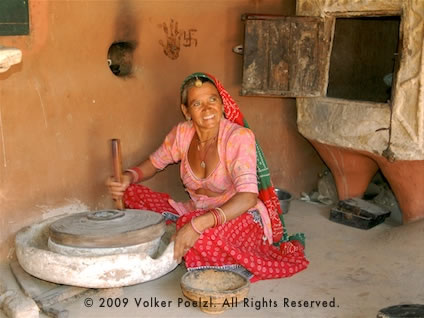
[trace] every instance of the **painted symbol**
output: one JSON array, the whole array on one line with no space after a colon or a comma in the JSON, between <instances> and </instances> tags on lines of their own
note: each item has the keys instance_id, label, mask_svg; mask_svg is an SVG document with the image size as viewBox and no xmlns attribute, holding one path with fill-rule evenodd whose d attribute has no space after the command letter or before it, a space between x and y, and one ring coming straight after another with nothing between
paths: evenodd
<instances>
[{"instance_id":1,"label":"painted symbol","mask_svg":"<svg viewBox=\"0 0 424 318\"><path fill-rule=\"evenodd\" d=\"M181 50L181 41L183 47L197 47L198 40L194 36L197 30L192 28L187 30L178 30L178 22L171 18L169 25L164 22L158 25L165 33L166 41L159 40L159 44L162 46L164 54L171 59L174 60L178 58Z\"/></svg>"},{"instance_id":2,"label":"painted symbol","mask_svg":"<svg viewBox=\"0 0 424 318\"><path fill-rule=\"evenodd\" d=\"M169 25L169 29L165 22L158 26L162 27L166 37L166 43L163 42L165 41L159 40L159 44L163 47L164 54L173 60L178 58L179 56L181 40L181 34L178 29L178 22L177 22L172 19Z\"/></svg>"}]
</instances>

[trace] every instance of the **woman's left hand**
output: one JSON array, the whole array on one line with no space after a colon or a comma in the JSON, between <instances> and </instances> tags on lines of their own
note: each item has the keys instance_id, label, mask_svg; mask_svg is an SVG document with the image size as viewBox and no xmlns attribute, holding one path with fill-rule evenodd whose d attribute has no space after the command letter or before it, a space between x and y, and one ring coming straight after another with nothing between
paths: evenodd
<instances>
[{"instance_id":1,"label":"woman's left hand","mask_svg":"<svg viewBox=\"0 0 424 318\"><path fill-rule=\"evenodd\" d=\"M179 263L181 262L182 258L186 253L196 242L200 235L196 233L189 222L176 232L173 237L174 242L174 259Z\"/></svg>"}]
</instances>

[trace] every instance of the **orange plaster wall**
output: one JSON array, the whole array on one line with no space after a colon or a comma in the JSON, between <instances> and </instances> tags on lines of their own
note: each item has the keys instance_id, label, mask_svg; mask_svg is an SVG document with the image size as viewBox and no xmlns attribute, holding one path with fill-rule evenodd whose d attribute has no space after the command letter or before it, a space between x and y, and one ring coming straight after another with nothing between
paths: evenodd
<instances>
[{"instance_id":1,"label":"orange plaster wall","mask_svg":"<svg viewBox=\"0 0 424 318\"><path fill-rule=\"evenodd\" d=\"M291 99L240 97L242 57L233 53L231 48L243 42L243 25L239 17L244 13L265 13L293 15L295 11L295 0L266 0L168 1L120 0L98 1L44 1L30 0L31 35L27 36L0 37L0 45L16 47L23 51L23 61L0 76L0 260L12 256L14 234L22 227L55 214L114 207L104 188L105 178L112 174L110 138L121 138L124 168L138 163L158 146L168 131L182 118L179 108L179 86L184 77L193 71L207 71L217 76L239 104L263 148L276 185L286 188L298 195L300 191L309 191L316 185L317 173L324 167L317 154L306 140L297 133L295 101ZM107 52L110 45L119 40L134 40L139 44L134 53L134 72L130 78L118 78L111 73L107 65ZM176 59L166 56L159 40L166 41L163 23L169 28L171 19L178 23L178 31L183 32L192 29L193 42L183 41ZM146 183L156 190L168 192L179 200L186 198L179 179L178 166L173 166Z\"/></svg>"}]
</instances>

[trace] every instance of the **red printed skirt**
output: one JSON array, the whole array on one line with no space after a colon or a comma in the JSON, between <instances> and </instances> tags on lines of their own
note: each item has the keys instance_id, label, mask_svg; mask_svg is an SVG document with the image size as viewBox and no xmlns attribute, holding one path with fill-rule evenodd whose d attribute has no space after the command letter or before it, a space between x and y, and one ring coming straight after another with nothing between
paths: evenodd
<instances>
[{"instance_id":1,"label":"red printed skirt","mask_svg":"<svg viewBox=\"0 0 424 318\"><path fill-rule=\"evenodd\" d=\"M189 270L203 268L223 268L239 272L246 276L253 282L260 280L287 277L291 276L306 268L309 263L305 257L302 244L297 241L291 241L283 243L279 246L270 245L265 239L259 212L249 211L230 221L217 227L205 230L193 246L184 256L186 266ZM128 208L149 210L161 213L166 212L177 213L168 202L169 194L155 192L142 185L131 185L124 194L124 202ZM203 210L197 210L179 217L176 225L177 230L189 222L192 218L207 212Z\"/></svg>"}]
</instances>

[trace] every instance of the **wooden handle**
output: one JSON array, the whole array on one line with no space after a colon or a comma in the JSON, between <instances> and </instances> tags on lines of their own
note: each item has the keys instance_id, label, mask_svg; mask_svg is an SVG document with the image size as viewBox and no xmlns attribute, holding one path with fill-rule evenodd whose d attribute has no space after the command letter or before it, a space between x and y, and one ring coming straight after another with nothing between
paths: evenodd
<instances>
[{"instance_id":1,"label":"wooden handle","mask_svg":"<svg viewBox=\"0 0 424 318\"><path fill-rule=\"evenodd\" d=\"M116 182L121 182L122 170L122 160L121 149L120 140L118 139L112 139L112 149L113 165L114 177ZM120 210L124 210L124 204L122 196L120 199L115 200L115 203L116 209Z\"/></svg>"}]
</instances>

